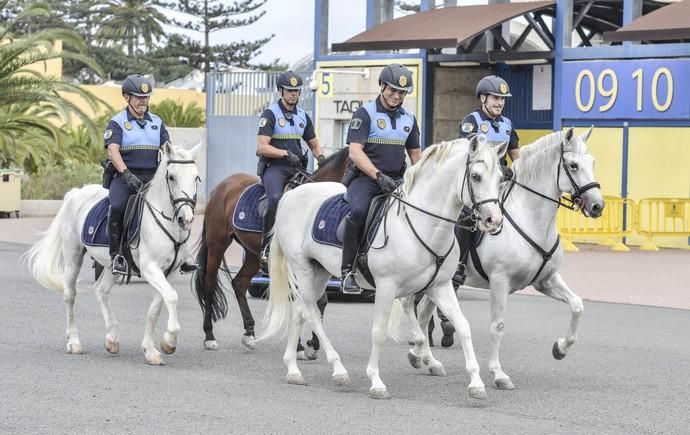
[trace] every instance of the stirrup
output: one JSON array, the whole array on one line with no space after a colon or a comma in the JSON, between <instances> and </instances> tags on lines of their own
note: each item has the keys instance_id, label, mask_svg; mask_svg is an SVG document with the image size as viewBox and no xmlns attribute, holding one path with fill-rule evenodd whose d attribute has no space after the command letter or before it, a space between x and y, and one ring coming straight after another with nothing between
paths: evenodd
<instances>
[{"instance_id":1,"label":"stirrup","mask_svg":"<svg viewBox=\"0 0 690 435\"><path fill-rule=\"evenodd\" d=\"M116 254L113 258L111 267L113 275L128 275L128 265L126 260L124 256L120 254Z\"/></svg>"},{"instance_id":2,"label":"stirrup","mask_svg":"<svg viewBox=\"0 0 690 435\"><path fill-rule=\"evenodd\" d=\"M341 292L345 294L353 294L358 295L362 293L362 289L357 285L355 278L355 274L352 270L343 275L341 282Z\"/></svg>"}]
</instances>

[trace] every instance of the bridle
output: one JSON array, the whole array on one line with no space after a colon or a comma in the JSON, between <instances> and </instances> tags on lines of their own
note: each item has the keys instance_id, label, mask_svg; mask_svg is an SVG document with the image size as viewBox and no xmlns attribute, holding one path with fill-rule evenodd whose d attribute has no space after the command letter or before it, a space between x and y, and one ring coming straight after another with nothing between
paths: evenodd
<instances>
[{"instance_id":1,"label":"bridle","mask_svg":"<svg viewBox=\"0 0 690 435\"><path fill-rule=\"evenodd\" d=\"M187 242L191 235L191 227L187 232L186 237L182 240L177 240L163 224L161 220L156 216L159 215L165 220L173 223L177 218L182 208L186 206L190 207L193 214L197 200L197 192L195 191L192 197L181 189L181 193L185 196L174 197L170 184L169 170L167 168L170 164L195 164L195 160L179 160L171 159L166 162L166 175L165 173L166 185L170 202L173 207L173 215L170 217L165 215L164 211L156 209L145 197L144 194L150 187L150 182L145 188L140 191L140 195L158 226L173 244L175 256L172 262L165 272L166 277L171 272L175 265L180 247ZM200 177L196 176L196 181L201 181Z\"/></svg>"}]
</instances>

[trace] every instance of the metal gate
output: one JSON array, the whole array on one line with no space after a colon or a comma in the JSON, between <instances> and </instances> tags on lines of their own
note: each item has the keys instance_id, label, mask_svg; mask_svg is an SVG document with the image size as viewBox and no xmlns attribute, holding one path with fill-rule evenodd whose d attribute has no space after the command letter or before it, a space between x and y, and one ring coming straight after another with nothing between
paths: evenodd
<instances>
[{"instance_id":1,"label":"metal gate","mask_svg":"<svg viewBox=\"0 0 690 435\"><path fill-rule=\"evenodd\" d=\"M279 72L220 72L207 74L207 114L206 121L208 138L207 159L207 176L206 187L208 193L220 182L229 175L240 172L254 174L258 160L256 154L256 137L260 115L271 104L279 98L276 85ZM308 85L312 72L297 72L303 79L303 86L299 106L312 116L313 110L313 97Z\"/></svg>"}]
</instances>

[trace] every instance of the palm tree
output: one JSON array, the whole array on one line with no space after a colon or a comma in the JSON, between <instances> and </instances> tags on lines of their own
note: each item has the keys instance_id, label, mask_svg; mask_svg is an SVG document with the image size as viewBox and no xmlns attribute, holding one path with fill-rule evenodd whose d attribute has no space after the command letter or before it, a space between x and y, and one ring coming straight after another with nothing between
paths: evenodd
<instances>
[{"instance_id":1,"label":"palm tree","mask_svg":"<svg viewBox=\"0 0 690 435\"><path fill-rule=\"evenodd\" d=\"M145 0L111 0L108 5L99 11L102 17L101 26L96 36L103 45L111 45L119 41L126 45L128 56L133 57L136 49L139 45L140 40L143 40L144 46L152 49L154 39L159 40L165 35L161 25L167 23L167 17L154 7L154 2Z\"/></svg>"},{"instance_id":2,"label":"palm tree","mask_svg":"<svg viewBox=\"0 0 690 435\"><path fill-rule=\"evenodd\" d=\"M58 153L65 137L61 127L73 121L73 117L78 118L93 137L98 138L100 133L89 116L74 103L64 97L68 94L76 95L87 103L95 113L104 102L76 85L44 74L39 68L49 61L60 58L76 60L103 74L99 66L83 54L86 48L80 37L70 29L47 29L14 39L14 31L34 17L49 15L49 11L38 5L30 4L16 16L4 20L0 25L0 167L31 162L34 167L46 162L53 153ZM53 46L59 39L76 48L76 52L56 51ZM0 10L4 9L9 0L0 0Z\"/></svg>"}]
</instances>

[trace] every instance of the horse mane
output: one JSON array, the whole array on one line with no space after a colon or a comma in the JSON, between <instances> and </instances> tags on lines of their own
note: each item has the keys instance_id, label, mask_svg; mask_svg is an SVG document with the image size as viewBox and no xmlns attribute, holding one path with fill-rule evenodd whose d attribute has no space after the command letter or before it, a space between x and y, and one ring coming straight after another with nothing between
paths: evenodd
<instances>
[{"instance_id":1,"label":"horse mane","mask_svg":"<svg viewBox=\"0 0 690 435\"><path fill-rule=\"evenodd\" d=\"M433 165L436 167L443 162L452 154L461 150L466 150L468 139L460 138L448 142L444 141L439 144L435 144L428 147L423 151L422 158L415 164L406 170L402 187L404 195L408 195L410 191L415 184L418 174L427 167Z\"/></svg>"},{"instance_id":2,"label":"horse mane","mask_svg":"<svg viewBox=\"0 0 690 435\"><path fill-rule=\"evenodd\" d=\"M349 156L349 146L347 146L334 153L327 157L324 163L315 171L314 176L323 168L329 167L329 166L333 165L336 167L340 167Z\"/></svg>"},{"instance_id":3,"label":"horse mane","mask_svg":"<svg viewBox=\"0 0 690 435\"><path fill-rule=\"evenodd\" d=\"M553 170L553 162L560 153L560 145L564 138L565 132L561 131L557 131L546 135L538 139L534 142L520 148L520 157L513 164L513 168L517 177L523 182L527 182L537 175L542 174L546 171ZM571 143L574 152L583 152L584 142L578 139L574 133ZM555 154L550 158L544 158L543 154Z\"/></svg>"}]
</instances>

